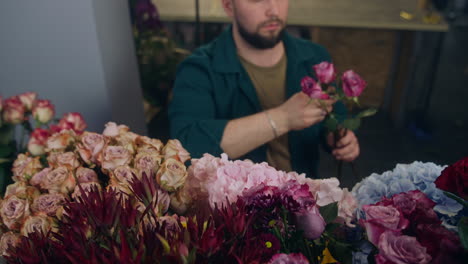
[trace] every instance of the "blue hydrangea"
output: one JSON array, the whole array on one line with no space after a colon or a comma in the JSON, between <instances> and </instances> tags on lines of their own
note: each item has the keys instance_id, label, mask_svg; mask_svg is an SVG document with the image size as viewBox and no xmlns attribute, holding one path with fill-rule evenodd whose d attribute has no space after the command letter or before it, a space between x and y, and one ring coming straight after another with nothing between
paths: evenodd
<instances>
[{"instance_id":1,"label":"blue hydrangea","mask_svg":"<svg viewBox=\"0 0 468 264\"><path fill-rule=\"evenodd\" d=\"M391 171L387 171L381 174L374 173L369 176L354 186L352 192L358 201L360 205L372 204L378 202L384 197L390 197L395 194L415 190L419 190L423 192L432 200L437 204L434 209L441 217L444 222L448 227L455 222L454 219L459 217L458 214L463 208L458 202L448 197L440 190L435 186L434 182L441 172L445 167L429 162L425 163L416 161L410 164L399 164Z\"/></svg>"}]
</instances>

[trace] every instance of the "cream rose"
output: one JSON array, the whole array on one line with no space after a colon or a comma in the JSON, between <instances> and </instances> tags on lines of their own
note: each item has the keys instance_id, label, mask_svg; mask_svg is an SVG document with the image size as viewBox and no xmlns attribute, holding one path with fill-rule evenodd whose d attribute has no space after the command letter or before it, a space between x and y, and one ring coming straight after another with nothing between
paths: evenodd
<instances>
[{"instance_id":1,"label":"cream rose","mask_svg":"<svg viewBox=\"0 0 468 264\"><path fill-rule=\"evenodd\" d=\"M20 231L22 235L27 237L30 233L37 232L35 231L44 233L42 234L47 234L52 227L53 220L45 214L38 214L34 216L27 216L22 226Z\"/></svg>"},{"instance_id":2,"label":"cream rose","mask_svg":"<svg viewBox=\"0 0 468 264\"><path fill-rule=\"evenodd\" d=\"M74 190L76 183L75 179L72 174L67 168L63 167L59 167L53 170L46 175L41 182L40 185L41 188L49 190L50 193L55 193L57 192L66 194Z\"/></svg>"},{"instance_id":3,"label":"cream rose","mask_svg":"<svg viewBox=\"0 0 468 264\"><path fill-rule=\"evenodd\" d=\"M37 156L40 155L45 154L45 149L48 137L50 136L50 132L46 129L36 128L31 134L28 143L27 147L29 152L33 155Z\"/></svg>"},{"instance_id":4,"label":"cream rose","mask_svg":"<svg viewBox=\"0 0 468 264\"><path fill-rule=\"evenodd\" d=\"M179 140L175 139L171 139L173 140L168 140L167 144L164 147L162 151L163 154L165 159L174 158L182 162L183 163L188 160L190 159L190 155L187 151L182 145Z\"/></svg>"},{"instance_id":5,"label":"cream rose","mask_svg":"<svg viewBox=\"0 0 468 264\"><path fill-rule=\"evenodd\" d=\"M115 182L117 184L129 184L135 176L138 176L135 170L133 169L128 166L118 166L111 174L111 181Z\"/></svg>"},{"instance_id":6,"label":"cream rose","mask_svg":"<svg viewBox=\"0 0 468 264\"><path fill-rule=\"evenodd\" d=\"M116 137L123 133L125 133L129 131L129 129L127 126L123 125L118 125L114 122L108 122L105 126L103 133L104 136L111 137L111 138Z\"/></svg>"},{"instance_id":7,"label":"cream rose","mask_svg":"<svg viewBox=\"0 0 468 264\"><path fill-rule=\"evenodd\" d=\"M7 250L10 246L13 247L17 246L20 242L20 235L11 231L5 233L1 236L0 243L0 255L4 256L8 256Z\"/></svg>"},{"instance_id":8,"label":"cream rose","mask_svg":"<svg viewBox=\"0 0 468 264\"><path fill-rule=\"evenodd\" d=\"M20 154L17 158L13 164L12 173L13 171L13 177L12 177L14 181L23 181L27 182L35 174L42 169L42 166L40 162L39 157L30 157L24 154Z\"/></svg>"},{"instance_id":9,"label":"cream rose","mask_svg":"<svg viewBox=\"0 0 468 264\"><path fill-rule=\"evenodd\" d=\"M19 198L14 195L7 199L2 201L0 214L3 220L3 222L9 229L14 230L19 230L21 223L23 219L30 215L30 208L28 200Z\"/></svg>"},{"instance_id":10,"label":"cream rose","mask_svg":"<svg viewBox=\"0 0 468 264\"><path fill-rule=\"evenodd\" d=\"M65 149L76 141L76 135L74 131L70 130L63 130L58 133L54 134L48 138L46 151L48 152L55 151L64 151Z\"/></svg>"},{"instance_id":11,"label":"cream rose","mask_svg":"<svg viewBox=\"0 0 468 264\"><path fill-rule=\"evenodd\" d=\"M53 116L54 118L55 112L54 107L49 100L37 100L35 105L33 108L32 112L34 119L40 123L45 124L52 120Z\"/></svg>"},{"instance_id":12,"label":"cream rose","mask_svg":"<svg viewBox=\"0 0 468 264\"><path fill-rule=\"evenodd\" d=\"M165 190L170 191L168 192L173 192L179 188L184 185L188 174L185 165L176 159L171 158L166 160L162 163L160 168L156 176L157 183Z\"/></svg>"},{"instance_id":13,"label":"cream rose","mask_svg":"<svg viewBox=\"0 0 468 264\"><path fill-rule=\"evenodd\" d=\"M64 152L66 153L61 153L56 156L57 166L60 167L65 167L71 171L79 167L80 166L80 162L79 162L77 157L75 153L71 152Z\"/></svg>"},{"instance_id":14,"label":"cream rose","mask_svg":"<svg viewBox=\"0 0 468 264\"><path fill-rule=\"evenodd\" d=\"M131 155L127 149L123 147L119 146L109 146L105 147L102 154L100 158L101 165L103 169L112 170L113 170L119 166L124 166L129 164L131 160Z\"/></svg>"},{"instance_id":15,"label":"cream rose","mask_svg":"<svg viewBox=\"0 0 468 264\"><path fill-rule=\"evenodd\" d=\"M175 212L180 215L184 214L191 205L192 203L192 198L188 191L185 187L181 189L177 192L170 194L170 208Z\"/></svg>"},{"instance_id":16,"label":"cream rose","mask_svg":"<svg viewBox=\"0 0 468 264\"><path fill-rule=\"evenodd\" d=\"M139 152L154 151L160 153L164 145L161 141L157 139L153 139L145 136L139 136L136 140L136 142L138 149Z\"/></svg>"},{"instance_id":17,"label":"cream rose","mask_svg":"<svg viewBox=\"0 0 468 264\"><path fill-rule=\"evenodd\" d=\"M6 187L5 198L7 198L14 195L15 196L21 199L25 199L31 202L37 197L40 195L40 191L36 188L32 186L27 185L27 183L23 182L17 182L14 184L12 184Z\"/></svg>"},{"instance_id":18,"label":"cream rose","mask_svg":"<svg viewBox=\"0 0 468 264\"><path fill-rule=\"evenodd\" d=\"M79 143L77 144L77 148L78 152L85 163L89 164L96 163L99 155L103 149L106 144L106 140L104 136L96 133L89 132L85 132L81 135Z\"/></svg>"},{"instance_id":19,"label":"cream rose","mask_svg":"<svg viewBox=\"0 0 468 264\"><path fill-rule=\"evenodd\" d=\"M153 153L140 153L135 156L134 166L137 171L138 170L140 178L145 172L147 176L151 176L157 172L160 166L162 160L162 156L157 153L151 154Z\"/></svg>"}]
</instances>

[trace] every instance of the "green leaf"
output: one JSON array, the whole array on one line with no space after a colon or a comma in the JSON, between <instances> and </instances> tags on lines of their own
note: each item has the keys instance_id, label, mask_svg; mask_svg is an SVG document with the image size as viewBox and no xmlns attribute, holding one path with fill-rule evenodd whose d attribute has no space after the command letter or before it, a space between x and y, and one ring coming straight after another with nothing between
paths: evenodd
<instances>
[{"instance_id":1,"label":"green leaf","mask_svg":"<svg viewBox=\"0 0 468 264\"><path fill-rule=\"evenodd\" d=\"M450 192L444 191L442 192L448 197L456 201L465 207L468 207L468 203L465 200L458 196Z\"/></svg>"},{"instance_id":2,"label":"green leaf","mask_svg":"<svg viewBox=\"0 0 468 264\"><path fill-rule=\"evenodd\" d=\"M458 225L458 230L460 239L462 244L466 251L467 249L468 251L468 217L462 217L459 222Z\"/></svg>"},{"instance_id":3,"label":"green leaf","mask_svg":"<svg viewBox=\"0 0 468 264\"><path fill-rule=\"evenodd\" d=\"M325 121L325 126L329 131L333 131L337 130L338 122L338 121L335 117L329 116Z\"/></svg>"},{"instance_id":4,"label":"green leaf","mask_svg":"<svg viewBox=\"0 0 468 264\"><path fill-rule=\"evenodd\" d=\"M371 108L367 109L359 113L356 117L357 118L362 118L371 116L377 113L378 110L375 108Z\"/></svg>"},{"instance_id":5,"label":"green leaf","mask_svg":"<svg viewBox=\"0 0 468 264\"><path fill-rule=\"evenodd\" d=\"M336 202L319 208L320 213L324 219L327 224L333 222L336 218L338 215L338 203Z\"/></svg>"},{"instance_id":6,"label":"green leaf","mask_svg":"<svg viewBox=\"0 0 468 264\"><path fill-rule=\"evenodd\" d=\"M353 250L351 246L348 244L336 241L328 243L328 248L331 254L339 263L348 264L352 264L352 254Z\"/></svg>"},{"instance_id":7,"label":"green leaf","mask_svg":"<svg viewBox=\"0 0 468 264\"><path fill-rule=\"evenodd\" d=\"M361 122L360 118L352 118L350 119L346 119L343 123L343 127L353 131L360 127Z\"/></svg>"}]
</instances>

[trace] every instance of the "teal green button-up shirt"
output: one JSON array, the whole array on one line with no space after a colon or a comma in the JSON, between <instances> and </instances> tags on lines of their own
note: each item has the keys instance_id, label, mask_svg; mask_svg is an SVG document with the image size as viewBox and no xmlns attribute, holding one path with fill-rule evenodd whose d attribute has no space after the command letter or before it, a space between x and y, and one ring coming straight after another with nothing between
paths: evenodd
<instances>
[{"instance_id":1,"label":"teal green button-up shirt","mask_svg":"<svg viewBox=\"0 0 468 264\"><path fill-rule=\"evenodd\" d=\"M192 158L199 158L206 152L218 157L223 151L220 146L224 130L228 121L260 112L262 110L253 85L247 73L240 63L232 35L232 28L230 27L214 41L198 49L179 66L173 91L173 97L169 109L169 116L171 128L171 137L179 139L183 145L191 154ZM290 97L301 90L300 81L305 75L312 75L312 66L323 61L330 61L330 56L324 48L316 44L286 34L283 39L288 60L287 69L287 85L286 98ZM292 131L288 133L292 170L302 173L306 173L308 177L316 178L319 158L319 145L323 139L321 123L300 131ZM242 159L247 158L255 162L261 162L266 160L267 143L245 155Z\"/></svg>"}]
</instances>

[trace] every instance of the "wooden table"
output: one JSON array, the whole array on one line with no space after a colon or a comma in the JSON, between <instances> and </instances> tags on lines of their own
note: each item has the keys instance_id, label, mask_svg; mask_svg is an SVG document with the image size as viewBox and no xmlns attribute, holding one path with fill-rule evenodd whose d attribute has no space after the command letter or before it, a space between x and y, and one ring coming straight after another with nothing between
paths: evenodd
<instances>
[{"instance_id":1,"label":"wooden table","mask_svg":"<svg viewBox=\"0 0 468 264\"><path fill-rule=\"evenodd\" d=\"M443 21L437 24L432 24L424 23L422 18L423 14L418 8L418 0L290 0L290 7L288 24L293 25L342 27L365 28L423 31L447 31L448 27L447 23ZM163 21L195 21L195 0L152 0L158 8ZM221 6L221 0L199 0L200 8L200 20L203 22L228 22L229 20ZM413 15L412 20L406 20L400 17L401 11L407 12Z\"/></svg>"}]
</instances>

